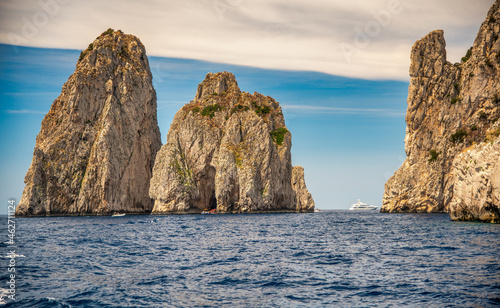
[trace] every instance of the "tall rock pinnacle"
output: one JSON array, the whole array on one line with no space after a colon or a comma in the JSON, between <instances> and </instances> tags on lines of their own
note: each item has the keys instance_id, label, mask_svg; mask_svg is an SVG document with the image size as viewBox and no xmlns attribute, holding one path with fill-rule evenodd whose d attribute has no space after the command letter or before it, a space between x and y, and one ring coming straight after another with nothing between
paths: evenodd
<instances>
[{"instance_id":1,"label":"tall rock pinnacle","mask_svg":"<svg viewBox=\"0 0 500 308\"><path fill-rule=\"evenodd\" d=\"M291 133L287 130L279 103L272 98L256 93L252 94L241 92L233 74L224 72L215 74L209 73L199 86L194 100L179 110L175 116L167 137L167 142L158 153L154 167L150 190L150 195L155 201L153 213L193 213L215 209L220 212L314 211L314 202L305 185L303 168L298 166L291 168Z\"/></svg>"},{"instance_id":2,"label":"tall rock pinnacle","mask_svg":"<svg viewBox=\"0 0 500 308\"><path fill-rule=\"evenodd\" d=\"M145 49L139 38L110 29L101 35L82 52L75 71L64 85L61 94L53 103L41 126L41 130L37 138L31 165L26 175L24 192L16 211L16 215L65 215L108 214L116 211L132 213L144 213L152 210L152 201L148 195L149 185L156 153L161 146L161 142L156 113L156 97Z\"/></svg>"},{"instance_id":3,"label":"tall rock pinnacle","mask_svg":"<svg viewBox=\"0 0 500 308\"><path fill-rule=\"evenodd\" d=\"M500 160L499 136L500 132L500 43L500 0L497 0L490 9L471 48L459 63L453 64L446 61L445 39L442 30L432 32L414 44L411 54L410 81L406 119L407 126L405 140L406 160L396 173L386 182L382 212L449 212L454 220L476 220L494 222L500 222L500 180L499 176Z\"/></svg>"}]
</instances>

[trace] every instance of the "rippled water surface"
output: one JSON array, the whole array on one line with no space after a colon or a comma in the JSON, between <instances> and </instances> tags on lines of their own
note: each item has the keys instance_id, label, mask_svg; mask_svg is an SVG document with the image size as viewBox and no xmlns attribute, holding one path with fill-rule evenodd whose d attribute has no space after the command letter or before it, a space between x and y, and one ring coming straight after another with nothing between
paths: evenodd
<instances>
[{"instance_id":1,"label":"rippled water surface","mask_svg":"<svg viewBox=\"0 0 500 308\"><path fill-rule=\"evenodd\" d=\"M500 305L500 225L452 222L448 215L357 213L345 211L333 211L310 214L203 215L97 217L16 218L16 239L18 243L16 263L17 302L8 301L4 307L322 307L326 306L357 307L383 306L454 307L491 307ZM2 288L6 289L8 258L1 258ZM2 257L7 254L7 246L2 241Z\"/></svg>"}]
</instances>

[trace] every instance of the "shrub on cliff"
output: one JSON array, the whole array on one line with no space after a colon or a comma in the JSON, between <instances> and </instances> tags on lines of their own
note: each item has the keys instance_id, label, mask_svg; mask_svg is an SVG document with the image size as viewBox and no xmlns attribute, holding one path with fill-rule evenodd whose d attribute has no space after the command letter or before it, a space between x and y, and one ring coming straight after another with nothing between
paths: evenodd
<instances>
[{"instance_id":1,"label":"shrub on cliff","mask_svg":"<svg viewBox=\"0 0 500 308\"><path fill-rule=\"evenodd\" d=\"M221 105L217 104L213 104L213 105L206 106L201 112L202 115L205 116L210 116L210 118L213 118L215 114L215 112L222 110L223 107Z\"/></svg>"},{"instance_id":2,"label":"shrub on cliff","mask_svg":"<svg viewBox=\"0 0 500 308\"><path fill-rule=\"evenodd\" d=\"M430 163L437 160L437 158L439 154L436 150L432 149L428 152L430 153L430 157L428 161Z\"/></svg>"},{"instance_id":3,"label":"shrub on cliff","mask_svg":"<svg viewBox=\"0 0 500 308\"><path fill-rule=\"evenodd\" d=\"M284 135L289 132L286 128L282 127L274 131L271 131L270 134L273 140L277 145L281 146L284 140Z\"/></svg>"},{"instance_id":4,"label":"shrub on cliff","mask_svg":"<svg viewBox=\"0 0 500 308\"><path fill-rule=\"evenodd\" d=\"M462 129L460 129L455 133L450 136L450 139L452 143L463 142L465 138L466 138L468 134L466 130Z\"/></svg>"}]
</instances>

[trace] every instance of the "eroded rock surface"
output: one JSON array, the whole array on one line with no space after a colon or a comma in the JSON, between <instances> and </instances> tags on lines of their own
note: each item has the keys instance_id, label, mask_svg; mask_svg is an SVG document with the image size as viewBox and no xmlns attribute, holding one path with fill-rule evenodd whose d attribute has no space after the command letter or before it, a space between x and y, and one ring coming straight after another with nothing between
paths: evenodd
<instances>
[{"instance_id":1,"label":"eroded rock surface","mask_svg":"<svg viewBox=\"0 0 500 308\"><path fill-rule=\"evenodd\" d=\"M490 166L495 164L493 156L483 156L485 143L495 143L498 136L498 119L500 115L500 42L498 38L500 30L500 1L496 1L489 11L486 20L482 25L472 47L462 59L461 63L452 64L446 61L445 39L442 30L434 31L415 43L411 53L410 81L406 119L407 126L405 140L406 160L396 173L386 182L383 204L381 212L451 212L453 219L480 219L481 215L468 215L466 210L450 209L460 204L464 208L463 188L463 175L456 175L460 168L465 168L463 151L470 151L468 155L484 157ZM477 175L469 174L467 181L476 183L475 189L481 194L491 188L483 187L476 182ZM498 200L479 205L468 204L464 207L485 208L499 208ZM494 192L488 200L497 200Z\"/></svg>"},{"instance_id":2,"label":"eroded rock surface","mask_svg":"<svg viewBox=\"0 0 500 308\"><path fill-rule=\"evenodd\" d=\"M297 195L297 210L307 212L314 211L315 204L311 194L307 189L305 182L304 172L304 168L301 166L294 166L292 172L292 187Z\"/></svg>"},{"instance_id":3,"label":"eroded rock surface","mask_svg":"<svg viewBox=\"0 0 500 308\"><path fill-rule=\"evenodd\" d=\"M454 159L452 172L454 187L452 200L449 207L449 211L450 215L453 220L472 220L496 223L500 223L500 138L496 138L494 141L481 143L474 146L470 149L460 154Z\"/></svg>"},{"instance_id":4,"label":"eroded rock surface","mask_svg":"<svg viewBox=\"0 0 500 308\"><path fill-rule=\"evenodd\" d=\"M152 201L148 195L149 185L156 153L161 146L161 142L156 113L156 94L152 84L152 78L144 46L136 37L109 29L96 39L80 56L75 71L64 85L61 94L53 103L50 110L44 119L37 139L32 162L25 178L25 188L15 215L64 215L107 214L115 212L146 213L152 210Z\"/></svg>"},{"instance_id":5,"label":"eroded rock surface","mask_svg":"<svg viewBox=\"0 0 500 308\"><path fill-rule=\"evenodd\" d=\"M179 110L175 116L167 137L167 142L158 153L154 167L150 190L150 195L155 201L153 214L198 212L216 209L220 213L235 212L314 211L314 203L307 190L303 178L303 173L297 174L295 187L299 192L298 196L292 185L291 144L291 133L287 130L279 103L272 98L256 93L252 94L241 92L234 77L231 73L224 72L215 74L209 73L199 86L194 100Z\"/></svg>"}]
</instances>

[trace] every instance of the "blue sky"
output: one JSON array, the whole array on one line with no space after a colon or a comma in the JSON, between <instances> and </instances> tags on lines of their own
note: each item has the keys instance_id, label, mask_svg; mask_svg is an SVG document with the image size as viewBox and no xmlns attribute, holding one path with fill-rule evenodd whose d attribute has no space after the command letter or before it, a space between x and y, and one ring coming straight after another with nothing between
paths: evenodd
<instances>
[{"instance_id":1,"label":"blue sky","mask_svg":"<svg viewBox=\"0 0 500 308\"><path fill-rule=\"evenodd\" d=\"M3 146L0 156L0 201L4 200L5 206L0 206L0 214L5 214L8 197L20 198L42 119L60 93L62 86L74 70L80 52L102 32L110 27L138 36L146 47L158 100L158 120L164 142L175 111L194 98L197 86L208 72L229 71L234 73L242 91L263 93L277 99L283 108L287 126L292 134L292 163L304 166L307 185L320 209L346 209L359 198L366 202L380 206L382 202L383 185L404 160L405 113L408 84L409 53L414 42L434 29L444 29L449 60L456 63L470 46L493 0L468 1L464 0L372 0L332 1L316 0L305 1L265 0L149 0L140 2L128 0L27 0L23 1L3 0L0 4L0 141Z\"/></svg>"}]
</instances>

